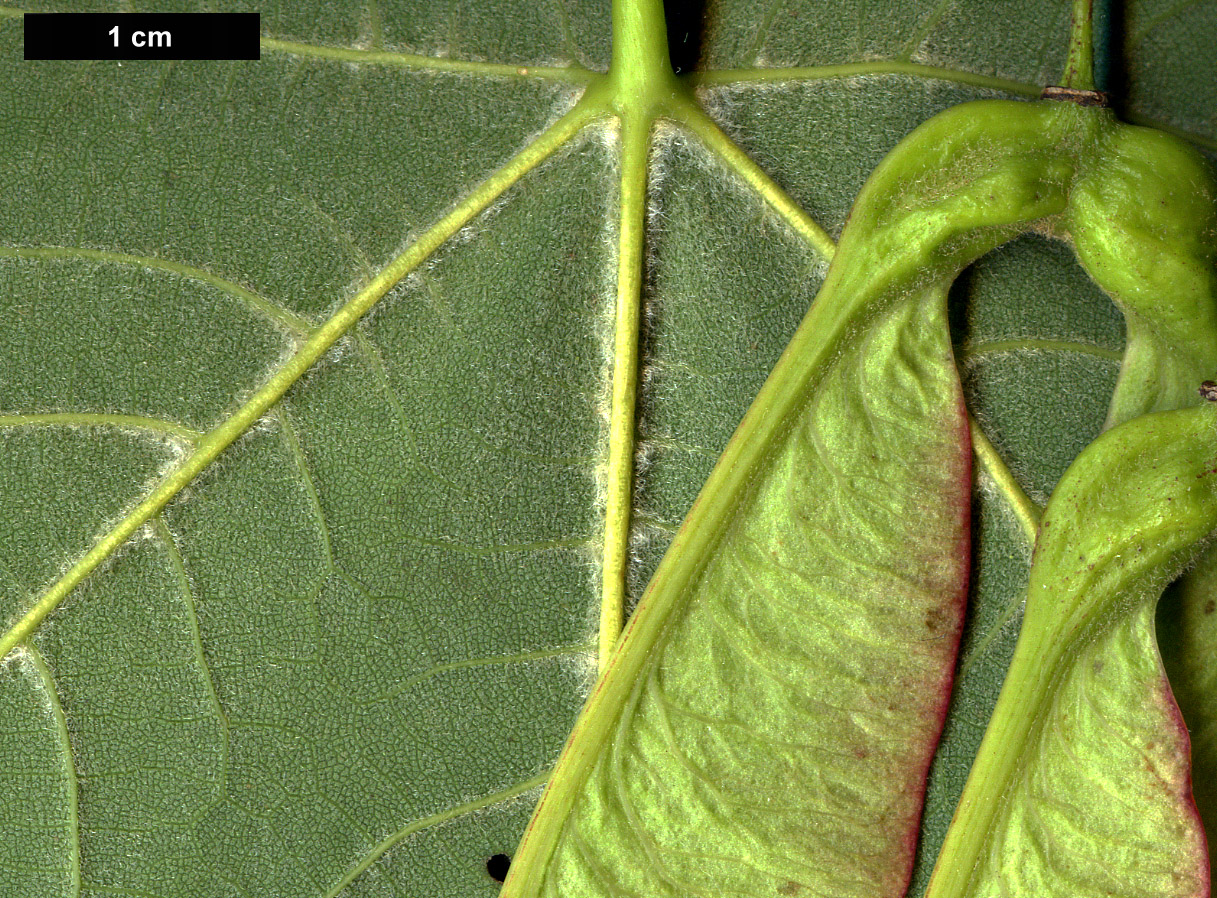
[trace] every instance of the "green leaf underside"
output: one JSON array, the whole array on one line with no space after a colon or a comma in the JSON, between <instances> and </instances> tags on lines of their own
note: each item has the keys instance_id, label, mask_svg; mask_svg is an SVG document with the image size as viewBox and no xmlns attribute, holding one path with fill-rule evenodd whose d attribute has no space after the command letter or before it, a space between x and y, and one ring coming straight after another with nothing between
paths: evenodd
<instances>
[{"instance_id":1,"label":"green leaf underside","mask_svg":"<svg viewBox=\"0 0 1217 898\"><path fill-rule=\"evenodd\" d=\"M68 600L33 640L54 677L34 678L20 648L3 673L8 689L28 697L5 712L4 755L23 776L6 789L1 881L6 894L47 896L101 888L179 895L249 894L326 895L387 837L432 819L398 856L419 860L388 875L430 894L474 894L491 886L483 859L513 847L536 795L510 799L538 775L570 726L586 673L591 542L596 531L592 463L599 450L599 304L603 302L613 177L600 132L593 129L499 209L383 302L385 306L165 513L166 530L150 529ZM303 176L351 155L325 141L391 122L400 108L432 124L391 130L404 141L430 141L426 152L368 139L384 158L361 165L391 183L363 182L379 202L339 226L304 203L291 203L293 232L247 227L241 239L174 230L202 245L162 253L200 260L306 315L331 307L348 283L359 286L413 226L383 222L377 206L422 208L424 221L460 192L454 168L493 169L550 116L563 91L510 81L475 91L477 81L367 70L367 77L329 81L315 104L345 118L301 137L286 127L297 115L258 110L267 87L343 66L269 56L252 78L233 83L233 114L250 120L212 127L211 170L159 182L156 154L121 153L107 119L122 107L117 83L88 78L70 116L45 119L52 129L104 116L95 134L117 158L81 174L69 159L38 216L27 200L8 207L21 244L88 243L154 257L155 222L123 217L113 232L107 196L72 215L86 180L137 191L200 191L207 228L257 209L257 196L305 188ZM3 410L121 411L208 428L227 415L283 351L282 329L196 279L128 263L2 258L6 294L29 298L4 317L7 393L21 403ZM5 426L6 473L28 457L26 477L6 477L8 545L47 559L45 567L15 565L3 595L16 610L185 448L117 422L117 426ZM176 114L198 123L213 115L215 77L200 63L198 79L166 77ZM354 175L317 171L322 210L355 182ZM397 156L434 158L431 209L415 187L429 176L397 165ZM61 365L112 332L108 355L76 368ZM47 704L56 697L71 726L67 754ZM37 135L18 130L6 145L34 159ZM3 98L36 95L46 75L20 68L28 83ZM461 128L484 136L472 145L451 127L461 104L469 110ZM487 811L459 811L471 801L504 793ZM99 375L111 363L139 387ZM282 160L281 168L258 169L261 152ZM55 232L55 223L75 219L82 233ZM271 351L250 365L233 364L269 344ZM355 103L338 99L354 83L365 91ZM474 302L464 285L471 277L485 284ZM39 349L42 329L64 343ZM264 262L216 258L238 250ZM167 156L183 148L151 138ZM51 535L28 531L31 514ZM61 505L77 517L57 527Z\"/></svg>"},{"instance_id":2,"label":"green leaf underside","mask_svg":"<svg viewBox=\"0 0 1217 898\"><path fill-rule=\"evenodd\" d=\"M113 731L164 718L161 733L197 726L166 706L150 708L129 681L134 672L193 665L196 675L187 680L147 674L163 693L177 692L188 717L214 716L194 648L189 616L165 611L159 624L152 601L131 603L161 577L181 583L170 556L150 568L131 549L121 553L44 625L38 658L16 654L4 670L14 703L5 705L4 763L15 774L28 770L37 776L7 778L2 790L4 808L56 808L47 827L21 813L3 815L1 880L15 894L74 894L67 872L74 833L83 833L83 882L87 894L322 894L358 861L369 863L343 894L492 895L497 886L484 874L489 853L510 852L530 809L530 796L509 798L548 768L581 694L583 664L534 657L537 652L583 651L594 604L584 549L564 544L572 539L595 544L594 500L583 506L588 528L538 540L508 533L522 542L463 543L450 533L438 505L422 505L418 515L431 531L409 520L409 534L458 543L464 562L483 557L492 573L478 593L478 613L494 619L517 603L532 602L516 619L524 639L506 646L487 633L470 645L459 636L470 617L446 613L447 584L467 577L457 561L428 576L414 597L417 622L385 631L366 631L368 641L398 639L397 652L359 654L358 629L336 640L357 616L346 603L327 621L338 626L289 625L292 609L282 591L264 585L309 556L268 553L281 559L227 605L196 598L203 662L218 648L214 636L245 618L240 665L229 669L233 692L261 695L270 717L285 716L294 701L312 708L300 733L270 729L244 741L250 751L230 753L232 767L249 785L246 813L182 824L171 813L156 815L177 801L194 802L188 771L199 769L182 752L180 739L126 744L92 723L97 711L117 715ZM367 281L409 234L483 177L552 114L553 89L480 77L421 75L388 67L265 55L261 64L128 64L123 67L20 64L19 19L0 22L8 74L32 73L30 82L0 92L5 147L13 149L2 161L4 242L27 246L84 246L158 261L158 255L255 289L314 322L325 317L348 287ZM708 183L729 185L686 221L662 217L651 224L657 233L670 234L669 224L686 226L655 249L658 272L719 266L718 253L733 252L737 265L725 263L713 309L696 322L673 315L653 335L668 348L670 365L640 400L673 427L652 432L645 491L663 515L640 521L634 582L640 584L815 290L814 274L791 288L789 258L798 257L801 272L810 270L805 249L780 228L742 184L699 161ZM158 468L182 452L183 442L118 419L148 413L106 397L121 396L109 388L104 364L82 381L104 399L100 406L47 390L1 412L113 416L114 424L49 428L36 436L67 457L48 456L41 448L26 466L5 462L5 517L22 538L9 540L3 561L26 572L4 592L13 609L141 494ZM1045 338L1120 348L1118 318L1072 264L1041 257L1045 244L1031 239L1009 247L1010 258L1024 260L1017 275L982 261L970 286L968 322L957 329L957 340L981 333L986 309L1000 310L1001 325L985 339ZM608 34L602 22L580 21L569 3L574 53L562 39L506 39L502 20L514 28L523 20L514 14L481 29L482 43L464 43L465 23L479 24L478 16L433 28L442 38L413 35L400 45L406 24L425 17L384 7L367 10L291 5L262 20L272 35L339 46L362 43L430 53L439 45L456 57L551 65L563 57L603 65ZM564 371L547 380L535 371L498 395L535 398L489 413L481 426L421 432L456 471L467 445L473 457L515 456L515 478L536 494L507 519L497 486L466 483L473 501L485 500L509 531L524 518L549 519L548 504L572 486L592 479L596 441L560 446L566 473L543 487L526 464L558 443L567 423L545 415L545 407L571 393ZM855 106L858 119L818 130L819 148L828 148L827 134L841 161L831 170L843 205L821 209L814 193L801 195L796 181L821 179L814 153L806 155L791 136L765 166L833 231L870 165L909 127L955 100L950 83L891 75L822 83L825 107L896 84L891 98ZM445 260L484 244L520 247L524 259L568 233L572 263L587 265L594 273L554 277L566 257L556 247L545 280L587 281L581 313L600 321L606 268L602 256L578 254L597 246L612 214L595 221L595 209L611 209L612 178L598 176L601 164L569 174L570 191L534 206L524 220L544 222L543 233L498 225L473 229L471 246L444 250ZM376 731L330 725L344 716L345 693L331 688L275 690L291 678L280 645L308 648L310 638L353 656L342 686L366 682L388 690L435 669L434 679L457 678L469 687L420 702ZM1040 395L1040 417L1007 415L998 396L989 403L989 423L1001 422L1008 436L1041 429L1078 439L1063 413L1089 420L1097 432L1109 387L1102 380L1071 393L1043 385L1033 364L991 379L1006 396ZM1151 89L1133 85L1158 114L1178 126L1204 130L1205 105L1177 40L1159 46L1172 68L1135 55L1138 71L1162 74ZM1025 569L1006 561L1025 551L1016 527L995 541L974 581L995 584L976 620L977 637L985 635L989 613L1016 602ZM1051 17L1020 6L1002 26L1002 34L1027 37L997 68L1030 84L1042 79L1016 68L1056 45L1034 29ZM114 806L101 786L114 772L145 772L140 790L163 795L140 798L146 813L136 827L106 832ZM212 376L191 385L170 373L146 377L136 398L148 395L149 386L189 400L216 386L224 415L259 378L237 376L226 385ZM764 123L775 133L793 134L811 119L798 115L797 103L781 116L747 113L788 89L743 89L728 110L733 122ZM980 703L951 720L980 730L1012 627L1008 622L968 675L997 660L979 687L955 698ZM448 293L483 301L511 292L513 265L492 268L495 282L473 260L451 279ZM282 531L245 528L245 539L226 539L207 558L239 580L230 559L243 557L241 571L261 566L261 552ZM131 309L176 300L184 290L197 290L201 308L217 308L223 297L208 298L203 281L172 275L132 290ZM111 362L118 371L155 371L183 353L157 352L159 337L193 325L187 314L159 326L145 346L145 357ZM35 310L42 292L104 268L82 259L6 295L29 296ZM1202 4L1163 19L1203 59L1212 41L1205 41ZM495 437L517 418L541 415L539 453ZM460 407L471 397L493 404L486 387L505 369L463 390L457 377L431 395ZM512 106L496 93L514 91L534 124L504 128L505 143L485 142ZM505 312L497 323L487 318L476 344L496 346L531 313ZM952 37L943 25L927 45L938 55L932 62L952 65L949 48L965 46L966 28ZM520 593L515 554L495 546L531 547L543 552L523 581L532 585ZM41 331L26 310L5 318L19 336L4 345L27 345ZM1069 358L1070 350L1026 348L989 359L999 368L1004 360ZM189 407L172 407L157 424L205 428L216 420L190 417ZM72 357L95 342L99 331L82 326L55 356ZM680 296L680 283L657 289L652 305L670 311L695 300ZM1004 500L992 493L978 494L981 519L1007 521ZM970 749L939 756L944 783L966 770ZM239 480L251 474L249 466L222 462L208 476L210 483ZM175 647L173 659L147 664L144 642L164 637ZM446 361L437 337L433 355L440 367L473 369L462 342ZM258 520L298 516L296 501L261 503ZM1040 472L1030 438L1019 473L1052 484L1055 474ZM530 759L518 773L498 763L504 739ZM564 203L595 206L579 231L577 222L552 216ZM251 344L235 334L229 346L286 345L277 323ZM604 382L594 374L573 390L593 408ZM1079 332L1053 330L1061 307L1078 309ZM379 345L389 376L410 346ZM406 772L382 793L367 785L384 768ZM373 124L348 145L328 139L353 132L351 111ZM5 447L23 445L35 434L4 424ZM285 471L299 471L289 437L275 457ZM56 723L55 705L79 698L66 730ZM740 228L742 215L766 219L764 240ZM511 718L453 714L463 701ZM357 544L385 520L351 521ZM470 119L454 114L474 93L483 117ZM156 267L115 269L122 278L155 277ZM530 673L507 683L500 679L516 658ZM354 482L344 504L374 507ZM120 310L104 330L136 332ZM5 371L5 388L25 381L16 363ZM1055 271L1062 287L1041 290L1042 271ZM81 295L104 297L100 281L81 283ZM381 840L403 834L374 859L368 852ZM507 205L527 199L536 183L532 178ZM410 390L427 381L420 367L412 368ZM394 142L440 139L441 145L408 147ZM218 745L220 727L194 729ZM97 453L110 442L119 445L119 459ZM288 414L302 444L306 421ZM271 670L280 678L262 690L257 680ZM862 57L848 47L828 63ZM198 489L182 498L183 507L206 497ZM99 687L81 700L83 683L96 678ZM79 599L90 609L69 616L69 607ZM204 524L223 529L231 523L225 515ZM551 723L530 734L524 720ZM409 634L428 633L425 652ZM734 341L728 353L716 343L726 334ZM1008 322L1002 315L1025 310L1028 316ZM433 770L408 766L434 757ZM961 57L960 69L987 67ZM591 350L589 370L597 368L599 349ZM920 13L905 18L911 36ZM302 184L317 207L299 199ZM290 491L310 492L299 477ZM596 432L595 415L588 415L588 434ZM78 165L78 151L87 150L87 166ZM953 786L944 790L948 816ZM381 539L369 540L370 549L382 547ZM1056 64L1049 60L1042 70L1050 74Z\"/></svg>"},{"instance_id":3,"label":"green leaf underside","mask_svg":"<svg viewBox=\"0 0 1217 898\"><path fill-rule=\"evenodd\" d=\"M1111 431L1087 448L1066 473L1047 508L1036 549L1018 648L929 890L928 896L1049 895L1208 895L1208 866L1202 829L1192 801L1187 734L1167 684L1154 637L1154 607L1165 584L1178 575L1217 527L1217 410L1209 407L1139 417Z\"/></svg>"}]
</instances>

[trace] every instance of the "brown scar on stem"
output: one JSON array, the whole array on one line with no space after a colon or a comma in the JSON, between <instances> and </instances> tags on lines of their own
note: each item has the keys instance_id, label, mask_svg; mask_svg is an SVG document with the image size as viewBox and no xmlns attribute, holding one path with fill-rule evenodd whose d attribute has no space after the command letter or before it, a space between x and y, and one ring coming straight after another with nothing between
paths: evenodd
<instances>
[{"instance_id":1,"label":"brown scar on stem","mask_svg":"<svg viewBox=\"0 0 1217 898\"><path fill-rule=\"evenodd\" d=\"M1198 391L1201 398L1211 402L1217 402L1217 382L1205 380L1200 386Z\"/></svg>"},{"instance_id":2,"label":"brown scar on stem","mask_svg":"<svg viewBox=\"0 0 1217 898\"><path fill-rule=\"evenodd\" d=\"M1094 90L1086 90L1054 85L1049 85L1044 88L1039 99L1072 102L1080 106L1092 106L1105 107L1109 105L1109 97L1106 92Z\"/></svg>"}]
</instances>

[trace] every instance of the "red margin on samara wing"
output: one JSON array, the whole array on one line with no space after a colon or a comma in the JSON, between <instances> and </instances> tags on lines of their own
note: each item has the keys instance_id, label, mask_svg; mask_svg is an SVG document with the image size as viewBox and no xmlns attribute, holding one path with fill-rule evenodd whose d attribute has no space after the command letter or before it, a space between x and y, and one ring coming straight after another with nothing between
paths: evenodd
<instances>
[{"instance_id":1,"label":"red margin on samara wing","mask_svg":"<svg viewBox=\"0 0 1217 898\"><path fill-rule=\"evenodd\" d=\"M951 629L943 638L949 641L950 649L946 654L937 692L939 700L934 710L936 721L923 758L913 767L914 775L910 777L909 786L918 796L913 815L905 829L905 860L903 872L894 883L896 889L891 892L892 898L901 898L906 894L913 874L929 771L944 729L952 695L959 647L962 637L967 606L971 567L973 451L967 411L961 385L957 380L955 428L959 453L956 459L955 499L960 530L957 538L956 573L957 592L952 606L955 613Z\"/></svg>"}]
</instances>

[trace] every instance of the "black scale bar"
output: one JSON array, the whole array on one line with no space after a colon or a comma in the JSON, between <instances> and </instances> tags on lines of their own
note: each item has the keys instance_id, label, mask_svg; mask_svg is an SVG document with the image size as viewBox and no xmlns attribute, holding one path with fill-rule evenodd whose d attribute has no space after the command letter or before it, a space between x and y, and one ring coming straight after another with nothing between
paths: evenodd
<instances>
[{"instance_id":1,"label":"black scale bar","mask_svg":"<svg viewBox=\"0 0 1217 898\"><path fill-rule=\"evenodd\" d=\"M255 60L260 58L260 13L26 13L24 17L24 59L31 60Z\"/></svg>"}]
</instances>

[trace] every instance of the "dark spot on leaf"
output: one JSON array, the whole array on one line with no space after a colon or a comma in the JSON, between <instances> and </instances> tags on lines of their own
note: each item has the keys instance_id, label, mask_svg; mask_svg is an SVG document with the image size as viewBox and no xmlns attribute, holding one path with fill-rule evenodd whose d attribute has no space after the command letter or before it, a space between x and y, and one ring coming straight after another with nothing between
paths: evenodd
<instances>
[{"instance_id":1,"label":"dark spot on leaf","mask_svg":"<svg viewBox=\"0 0 1217 898\"><path fill-rule=\"evenodd\" d=\"M789 880L784 884L777 888L778 894L785 896L793 896L798 894L802 891L802 887L794 881Z\"/></svg>"},{"instance_id":2,"label":"dark spot on leaf","mask_svg":"<svg viewBox=\"0 0 1217 898\"><path fill-rule=\"evenodd\" d=\"M1217 611L1217 600L1211 599L1206 602L1204 608L1204 612L1206 615L1210 615Z\"/></svg>"},{"instance_id":3,"label":"dark spot on leaf","mask_svg":"<svg viewBox=\"0 0 1217 898\"><path fill-rule=\"evenodd\" d=\"M500 853L494 855L487 860L486 865L487 872L491 878L497 882L503 882L506 878L512 861L508 855Z\"/></svg>"},{"instance_id":4,"label":"dark spot on leaf","mask_svg":"<svg viewBox=\"0 0 1217 898\"><path fill-rule=\"evenodd\" d=\"M1217 382L1211 381L1204 381L1199 388L1199 395L1204 399L1208 401L1217 402Z\"/></svg>"}]
</instances>

